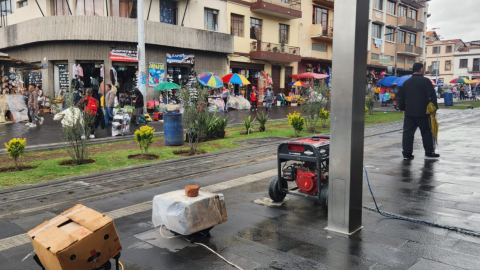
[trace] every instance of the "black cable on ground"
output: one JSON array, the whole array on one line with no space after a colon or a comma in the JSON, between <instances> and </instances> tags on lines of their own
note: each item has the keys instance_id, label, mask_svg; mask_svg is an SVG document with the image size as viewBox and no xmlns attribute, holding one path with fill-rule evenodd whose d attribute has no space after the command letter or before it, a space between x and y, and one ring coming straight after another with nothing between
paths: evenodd
<instances>
[{"instance_id":1,"label":"black cable on ground","mask_svg":"<svg viewBox=\"0 0 480 270\"><path fill-rule=\"evenodd\" d=\"M370 211L377 212L383 216L387 218L396 219L406 221L423 224L428 225L434 227L441 228L476 237L480 237L480 232L475 231L467 229L451 226L443 225L432 222L411 218L383 211L383 212L379 209L371 188L367 171L365 166L363 166L368 186L370 192L375 205L375 209L370 207L364 206L362 207Z\"/></svg>"}]
</instances>

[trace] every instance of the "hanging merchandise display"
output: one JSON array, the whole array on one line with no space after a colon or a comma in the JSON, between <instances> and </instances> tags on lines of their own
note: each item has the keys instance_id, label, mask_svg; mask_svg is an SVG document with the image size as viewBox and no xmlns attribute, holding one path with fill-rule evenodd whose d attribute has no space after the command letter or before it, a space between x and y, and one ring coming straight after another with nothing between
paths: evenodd
<instances>
[{"instance_id":1,"label":"hanging merchandise display","mask_svg":"<svg viewBox=\"0 0 480 270\"><path fill-rule=\"evenodd\" d=\"M63 91L68 91L69 87L69 75L68 66L66 65L60 64L62 65L58 65L59 71L59 89Z\"/></svg>"}]
</instances>

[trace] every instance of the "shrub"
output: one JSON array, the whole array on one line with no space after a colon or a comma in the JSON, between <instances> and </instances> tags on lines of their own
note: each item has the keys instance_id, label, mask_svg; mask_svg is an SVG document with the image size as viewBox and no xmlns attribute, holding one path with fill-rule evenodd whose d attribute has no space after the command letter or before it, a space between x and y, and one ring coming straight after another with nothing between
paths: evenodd
<instances>
[{"instance_id":1,"label":"shrub","mask_svg":"<svg viewBox=\"0 0 480 270\"><path fill-rule=\"evenodd\" d=\"M26 139L15 138L11 140L10 140L8 144L4 143L6 148L6 152L8 152L11 159L13 159L17 170L19 166L18 162L20 157L24 154L24 150L26 146Z\"/></svg>"},{"instance_id":2,"label":"shrub","mask_svg":"<svg viewBox=\"0 0 480 270\"><path fill-rule=\"evenodd\" d=\"M289 123L294 129L295 133L295 137L298 137L298 133L303 130L305 122L305 118L301 117L300 113L295 112L295 113L291 114L293 113L288 114L287 118L288 116Z\"/></svg>"},{"instance_id":3,"label":"shrub","mask_svg":"<svg viewBox=\"0 0 480 270\"><path fill-rule=\"evenodd\" d=\"M330 100L329 95L329 91L328 87L324 84L320 85L315 85L311 90L311 94L304 97L306 99L304 105L300 107L302 113L305 117L305 123L306 127L309 132L315 132L319 121L321 120L319 113L325 107L329 106ZM311 96L308 99L307 96Z\"/></svg>"},{"instance_id":4,"label":"shrub","mask_svg":"<svg viewBox=\"0 0 480 270\"><path fill-rule=\"evenodd\" d=\"M244 125L246 129L246 134L250 134L251 131L253 131L253 126L254 128L253 122L257 119L255 118L252 122L251 117L252 116L247 116L249 117L246 117L244 121Z\"/></svg>"},{"instance_id":5,"label":"shrub","mask_svg":"<svg viewBox=\"0 0 480 270\"><path fill-rule=\"evenodd\" d=\"M217 129L218 135L220 138L224 138L225 136L225 130L228 124L228 116L223 119L221 118L220 117L217 123Z\"/></svg>"},{"instance_id":6,"label":"shrub","mask_svg":"<svg viewBox=\"0 0 480 270\"><path fill-rule=\"evenodd\" d=\"M326 110L323 108L322 108L319 113L319 118L320 118L322 123L322 127L326 127L326 123L329 118L330 114L330 111Z\"/></svg>"},{"instance_id":7,"label":"shrub","mask_svg":"<svg viewBox=\"0 0 480 270\"><path fill-rule=\"evenodd\" d=\"M142 126L137 130L135 131L134 136L135 140L139 146L142 152L142 156L148 153L148 149L154 141L155 135L154 136L155 129L149 126Z\"/></svg>"},{"instance_id":8,"label":"shrub","mask_svg":"<svg viewBox=\"0 0 480 270\"><path fill-rule=\"evenodd\" d=\"M366 115L369 111L369 109L366 105L365 107L365 113Z\"/></svg>"},{"instance_id":9,"label":"shrub","mask_svg":"<svg viewBox=\"0 0 480 270\"><path fill-rule=\"evenodd\" d=\"M371 90L367 91L365 99L365 105L367 108L370 115L372 115L374 111L373 110L374 105L376 101L376 96L374 91L369 91ZM367 110L364 112L367 113Z\"/></svg>"},{"instance_id":10,"label":"shrub","mask_svg":"<svg viewBox=\"0 0 480 270\"><path fill-rule=\"evenodd\" d=\"M268 113L266 116L263 112L261 115L257 113L257 117L256 118L258 121L260 125L259 129L261 133L262 132L265 131L266 127L265 129L265 124L266 124L269 118Z\"/></svg>"}]
</instances>

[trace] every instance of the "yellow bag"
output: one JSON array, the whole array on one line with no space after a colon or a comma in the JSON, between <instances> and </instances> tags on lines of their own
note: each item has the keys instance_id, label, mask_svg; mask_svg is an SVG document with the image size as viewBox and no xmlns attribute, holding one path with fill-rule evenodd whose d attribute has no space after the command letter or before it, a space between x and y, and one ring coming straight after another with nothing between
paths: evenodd
<instances>
[{"instance_id":1,"label":"yellow bag","mask_svg":"<svg viewBox=\"0 0 480 270\"><path fill-rule=\"evenodd\" d=\"M104 101L105 97L103 94L100 100L101 102L101 107L104 107Z\"/></svg>"},{"instance_id":2,"label":"yellow bag","mask_svg":"<svg viewBox=\"0 0 480 270\"><path fill-rule=\"evenodd\" d=\"M145 119L150 122L152 122L153 121L149 114L144 114Z\"/></svg>"}]
</instances>

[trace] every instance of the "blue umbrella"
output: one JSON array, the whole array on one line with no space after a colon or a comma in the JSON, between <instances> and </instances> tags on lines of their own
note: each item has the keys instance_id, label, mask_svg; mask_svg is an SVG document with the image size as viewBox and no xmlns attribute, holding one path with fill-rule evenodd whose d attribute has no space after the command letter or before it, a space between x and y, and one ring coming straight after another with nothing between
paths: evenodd
<instances>
[{"instance_id":1,"label":"blue umbrella","mask_svg":"<svg viewBox=\"0 0 480 270\"><path fill-rule=\"evenodd\" d=\"M380 80L377 84L377 86L384 86L389 87L393 85L394 83L398 78L397 76L387 76Z\"/></svg>"},{"instance_id":2,"label":"blue umbrella","mask_svg":"<svg viewBox=\"0 0 480 270\"><path fill-rule=\"evenodd\" d=\"M394 84L395 84L400 87L401 86L403 86L403 83L411 77L413 75L407 75L403 76L394 81L393 85Z\"/></svg>"}]
</instances>

